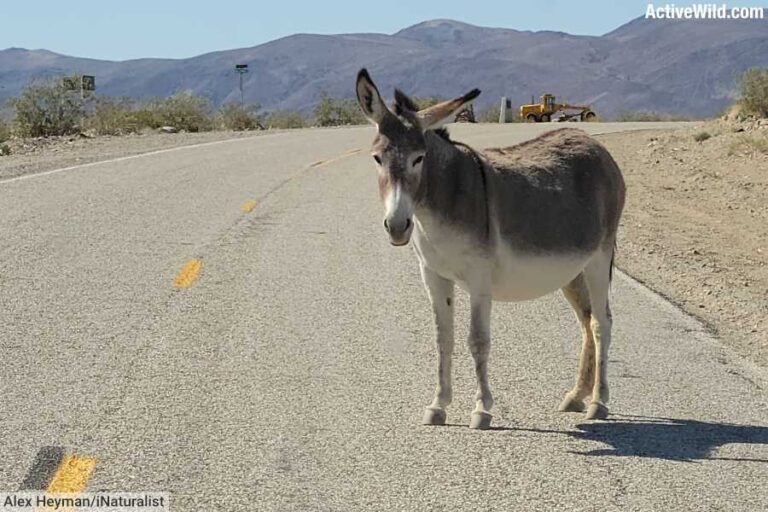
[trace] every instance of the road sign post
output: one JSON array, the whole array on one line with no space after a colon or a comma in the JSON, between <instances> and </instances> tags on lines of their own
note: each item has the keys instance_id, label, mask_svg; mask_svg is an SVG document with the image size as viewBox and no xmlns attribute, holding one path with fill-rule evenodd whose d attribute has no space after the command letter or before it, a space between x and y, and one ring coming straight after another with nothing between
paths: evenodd
<instances>
[{"instance_id":1,"label":"road sign post","mask_svg":"<svg viewBox=\"0 0 768 512\"><path fill-rule=\"evenodd\" d=\"M234 66L236 71L239 75L239 87L241 99L241 106L244 106L243 80L244 74L249 73L248 64L238 64Z\"/></svg>"}]
</instances>

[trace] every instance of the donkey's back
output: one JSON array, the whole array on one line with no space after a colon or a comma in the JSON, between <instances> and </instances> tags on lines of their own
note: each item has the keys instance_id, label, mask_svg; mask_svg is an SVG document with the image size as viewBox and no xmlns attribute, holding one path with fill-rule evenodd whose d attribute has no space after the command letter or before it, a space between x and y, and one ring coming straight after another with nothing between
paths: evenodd
<instances>
[{"instance_id":1,"label":"donkey's back","mask_svg":"<svg viewBox=\"0 0 768 512\"><path fill-rule=\"evenodd\" d=\"M488 171L488 189L491 219L496 224L500 238L519 251L534 253L590 253L603 244L613 244L624 201L625 189L620 170L606 149L583 131L571 127L548 132L534 139L511 147L486 149L483 153L491 167Z\"/></svg>"}]
</instances>

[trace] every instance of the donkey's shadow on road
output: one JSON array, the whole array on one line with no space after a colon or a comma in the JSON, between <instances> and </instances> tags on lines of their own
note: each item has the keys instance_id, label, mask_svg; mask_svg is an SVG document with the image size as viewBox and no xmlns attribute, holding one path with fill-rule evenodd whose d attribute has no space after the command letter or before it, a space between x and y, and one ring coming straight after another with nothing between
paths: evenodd
<instances>
[{"instance_id":1,"label":"donkey's shadow on road","mask_svg":"<svg viewBox=\"0 0 768 512\"><path fill-rule=\"evenodd\" d=\"M711 454L716 448L729 444L768 445L768 427L652 417L621 415L614 415L612 420L592 423L584 423L576 425L577 431L562 432L577 439L599 442L610 446L584 451L573 451L572 453L588 456L630 456L690 462L701 460L725 460L759 462L768 463L768 458L733 457L721 457Z\"/></svg>"}]
</instances>

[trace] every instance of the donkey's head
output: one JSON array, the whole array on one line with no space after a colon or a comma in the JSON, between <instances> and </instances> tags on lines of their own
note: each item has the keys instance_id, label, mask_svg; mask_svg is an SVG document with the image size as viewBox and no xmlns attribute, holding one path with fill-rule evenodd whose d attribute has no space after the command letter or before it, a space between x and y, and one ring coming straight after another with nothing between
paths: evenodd
<instances>
[{"instance_id":1,"label":"donkey's head","mask_svg":"<svg viewBox=\"0 0 768 512\"><path fill-rule=\"evenodd\" d=\"M390 244L399 246L407 244L410 239L413 227L414 202L420 187L424 166L428 159L425 132L442 127L443 123L479 95L480 91L476 89L459 98L443 102L420 111L411 99L399 90L395 89L395 101L391 110L386 106L366 69L362 69L358 74L356 87L358 102L364 114L377 128L377 134L373 142L372 153L378 171L380 195L385 205L384 226L390 237Z\"/></svg>"}]
</instances>

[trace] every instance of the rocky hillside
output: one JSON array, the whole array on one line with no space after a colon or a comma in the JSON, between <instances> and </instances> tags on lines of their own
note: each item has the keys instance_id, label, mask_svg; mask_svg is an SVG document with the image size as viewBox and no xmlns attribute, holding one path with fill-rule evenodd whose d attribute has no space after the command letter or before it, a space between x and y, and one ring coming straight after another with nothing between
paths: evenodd
<instances>
[{"instance_id":1,"label":"rocky hillside","mask_svg":"<svg viewBox=\"0 0 768 512\"><path fill-rule=\"evenodd\" d=\"M250 48L215 52L187 59L144 59L116 62L69 57L42 50L9 49L0 51L0 100L18 93L30 78L77 72L96 75L100 94L143 97L167 95L184 87L206 96L218 104L239 98L233 64L248 63L251 71L246 80L246 99L269 108L310 109L323 90L335 96L353 96L353 79L358 69L366 65L387 94L395 84L416 96L452 96L474 87L483 89L479 107L495 104L501 95L508 95L515 104L529 101L531 97L548 90L571 102L590 102L599 113L609 115L624 110L645 109L707 117L720 111L733 99L737 75L751 66L768 66L768 21L739 21L647 20L640 18L598 38L545 31L535 32L474 26L450 20L427 21L392 34L294 35Z\"/></svg>"}]
</instances>

